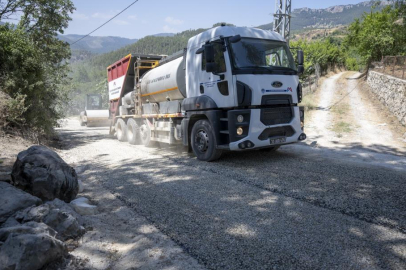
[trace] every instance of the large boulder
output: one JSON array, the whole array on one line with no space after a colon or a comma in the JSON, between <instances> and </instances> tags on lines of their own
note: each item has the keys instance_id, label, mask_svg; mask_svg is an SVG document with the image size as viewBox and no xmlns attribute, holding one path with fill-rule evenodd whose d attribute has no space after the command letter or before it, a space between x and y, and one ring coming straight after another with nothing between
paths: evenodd
<instances>
[{"instance_id":1,"label":"large boulder","mask_svg":"<svg viewBox=\"0 0 406 270\"><path fill-rule=\"evenodd\" d=\"M39 205L43 202L40 199L20 190L5 182L0 182L0 225L3 223L11 216L16 212L31 206Z\"/></svg>"},{"instance_id":2,"label":"large boulder","mask_svg":"<svg viewBox=\"0 0 406 270\"><path fill-rule=\"evenodd\" d=\"M18 222L24 224L28 222L34 221L39 223L43 222L57 232L56 238L65 241L69 239L74 239L81 236L85 233L85 229L81 226L76 218L67 211L63 211L53 204L47 204L49 203L35 207L31 207L19 212L15 214L12 218ZM10 220L10 224L12 224L13 220Z\"/></svg>"},{"instance_id":3,"label":"large boulder","mask_svg":"<svg viewBox=\"0 0 406 270\"><path fill-rule=\"evenodd\" d=\"M56 232L46 225L42 223L33 222L29 222L22 225L0 229L0 243L3 243L0 247L0 269L7 269L20 270L31 269L35 270L41 268L47 264L66 256L68 254L67 249L64 243L54 237Z\"/></svg>"},{"instance_id":4,"label":"large boulder","mask_svg":"<svg viewBox=\"0 0 406 270\"><path fill-rule=\"evenodd\" d=\"M32 194L44 200L49 201L58 198L68 203L76 197L79 189L77 175L74 169L63 161L55 152L44 146L32 146L26 150L19 153L12 169L12 177L13 185Z\"/></svg>"}]
</instances>

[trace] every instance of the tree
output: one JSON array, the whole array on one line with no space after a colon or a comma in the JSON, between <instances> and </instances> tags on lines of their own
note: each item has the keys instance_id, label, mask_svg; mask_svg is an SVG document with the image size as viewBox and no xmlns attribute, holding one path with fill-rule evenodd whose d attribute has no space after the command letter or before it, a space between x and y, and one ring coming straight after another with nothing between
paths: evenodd
<instances>
[{"instance_id":1,"label":"tree","mask_svg":"<svg viewBox=\"0 0 406 270\"><path fill-rule=\"evenodd\" d=\"M14 15L22 15L17 25L7 24L0 26L0 90L5 92L13 98L22 97L26 109L22 114L23 121L16 121L12 124L19 126L26 126L40 133L51 134L58 120L63 114L63 106L66 102L68 94L63 86L69 82L67 76L68 68L66 60L70 58L70 48L68 44L59 40L56 34L61 33L67 26L70 19L69 14L73 12L74 8L71 0L37 0L23 1L11 0L5 3L1 0L0 5L0 19L9 18Z\"/></svg>"},{"instance_id":2,"label":"tree","mask_svg":"<svg viewBox=\"0 0 406 270\"><path fill-rule=\"evenodd\" d=\"M371 13L365 13L360 21L357 19L348 27L349 33L345 41L346 47L355 47L365 63L380 60L382 56L404 54L406 53L406 24L401 21L402 15L404 18L405 10L405 5L404 1L397 1L394 5L387 6L379 12L375 12L372 9Z\"/></svg>"}]
</instances>

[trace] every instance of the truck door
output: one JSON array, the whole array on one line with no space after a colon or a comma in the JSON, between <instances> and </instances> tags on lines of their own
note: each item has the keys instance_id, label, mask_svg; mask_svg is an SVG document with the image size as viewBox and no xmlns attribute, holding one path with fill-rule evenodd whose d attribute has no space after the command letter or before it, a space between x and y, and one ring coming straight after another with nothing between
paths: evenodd
<instances>
[{"instance_id":1,"label":"truck door","mask_svg":"<svg viewBox=\"0 0 406 270\"><path fill-rule=\"evenodd\" d=\"M215 54L215 58L216 68L215 72L206 72L206 62L204 52L197 57L201 57L201 64L199 80L199 89L201 95L206 95L212 98L216 103L218 107L224 108L236 106L236 102L235 93L233 87L233 79L231 69L231 65L227 51L223 52L223 46L219 40L212 43L214 48Z\"/></svg>"}]
</instances>

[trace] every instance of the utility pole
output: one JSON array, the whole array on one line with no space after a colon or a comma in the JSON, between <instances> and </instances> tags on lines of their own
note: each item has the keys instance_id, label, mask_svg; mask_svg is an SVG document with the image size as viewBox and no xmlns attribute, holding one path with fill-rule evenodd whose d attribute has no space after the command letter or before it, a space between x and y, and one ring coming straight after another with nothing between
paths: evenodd
<instances>
[{"instance_id":1,"label":"utility pole","mask_svg":"<svg viewBox=\"0 0 406 270\"><path fill-rule=\"evenodd\" d=\"M275 0L276 5L275 6L274 20L273 27L273 31L277 32L282 35L283 39L284 37L289 44L290 33L291 19L291 6L292 0Z\"/></svg>"}]
</instances>

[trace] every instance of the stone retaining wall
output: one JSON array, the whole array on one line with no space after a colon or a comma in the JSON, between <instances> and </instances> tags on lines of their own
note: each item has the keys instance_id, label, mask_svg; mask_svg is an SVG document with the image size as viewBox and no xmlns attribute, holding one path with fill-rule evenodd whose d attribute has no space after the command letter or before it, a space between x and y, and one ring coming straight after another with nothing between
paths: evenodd
<instances>
[{"instance_id":1,"label":"stone retaining wall","mask_svg":"<svg viewBox=\"0 0 406 270\"><path fill-rule=\"evenodd\" d=\"M369 71L367 81L372 90L383 104L388 107L391 112L396 116L403 125L406 125L406 80L404 80L387 75L374 71Z\"/></svg>"}]
</instances>

